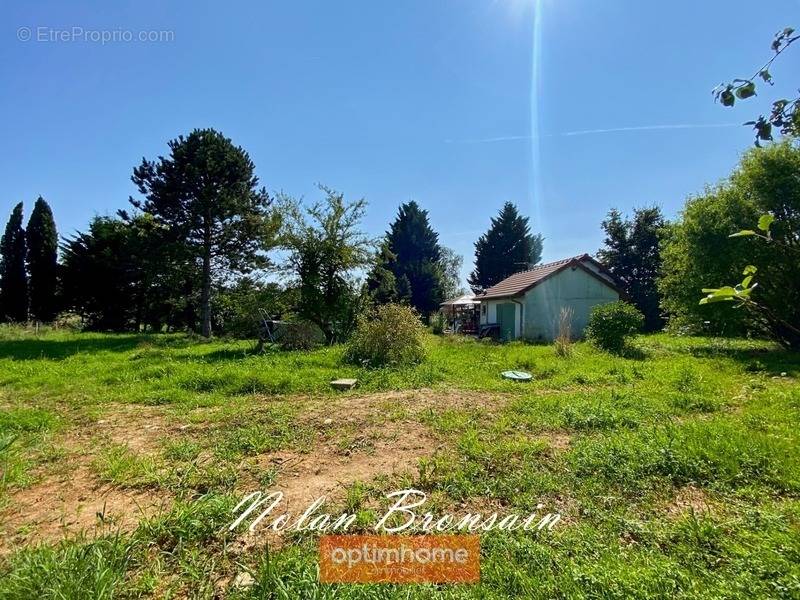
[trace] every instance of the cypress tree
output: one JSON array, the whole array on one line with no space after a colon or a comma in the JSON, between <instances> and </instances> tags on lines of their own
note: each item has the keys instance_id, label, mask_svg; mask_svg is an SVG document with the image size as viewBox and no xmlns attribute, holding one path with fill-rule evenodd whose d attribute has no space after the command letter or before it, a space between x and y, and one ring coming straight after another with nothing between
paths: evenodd
<instances>
[{"instance_id":1,"label":"cypress tree","mask_svg":"<svg viewBox=\"0 0 800 600\"><path fill-rule=\"evenodd\" d=\"M412 201L400 206L397 218L391 225L386 238L387 247L393 257L388 265L395 277L398 298L408 297L411 305L424 315L437 310L443 299L442 272L440 262L442 257L437 234L430 225L427 211L421 209L416 202Z\"/></svg>"},{"instance_id":2,"label":"cypress tree","mask_svg":"<svg viewBox=\"0 0 800 600\"><path fill-rule=\"evenodd\" d=\"M52 321L57 311L56 295L57 287L57 249L58 241L56 227L51 209L43 198L39 197L36 202L27 226L26 234L27 248L27 263L29 278L30 313L32 318L44 322Z\"/></svg>"},{"instance_id":3,"label":"cypress tree","mask_svg":"<svg viewBox=\"0 0 800 600\"><path fill-rule=\"evenodd\" d=\"M473 290L478 293L498 283L516 272L523 271L540 261L544 241L540 234L530 234L529 219L521 216L513 203L507 201L496 218L492 218L489 230L479 238L475 244L475 268L468 281Z\"/></svg>"},{"instance_id":4,"label":"cypress tree","mask_svg":"<svg viewBox=\"0 0 800 600\"><path fill-rule=\"evenodd\" d=\"M26 246L25 233L22 226L23 218L23 205L21 202L14 207L5 229L5 233L0 240L0 308L4 320L22 322L27 320L28 296L27 276L25 266Z\"/></svg>"}]
</instances>

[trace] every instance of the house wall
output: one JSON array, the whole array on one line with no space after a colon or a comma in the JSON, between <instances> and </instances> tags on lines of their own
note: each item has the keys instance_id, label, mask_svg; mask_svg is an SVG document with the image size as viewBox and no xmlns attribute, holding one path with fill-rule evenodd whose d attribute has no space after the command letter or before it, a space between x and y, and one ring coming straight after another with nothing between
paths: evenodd
<instances>
[{"instance_id":1,"label":"house wall","mask_svg":"<svg viewBox=\"0 0 800 600\"><path fill-rule=\"evenodd\" d=\"M481 307L480 324L498 324L497 313L497 305L512 302L510 299L498 299L496 300L486 300L481 302ZM522 332L523 312L522 298L516 298L515 324L515 337L522 337Z\"/></svg>"},{"instance_id":2,"label":"house wall","mask_svg":"<svg viewBox=\"0 0 800 600\"><path fill-rule=\"evenodd\" d=\"M617 292L580 268L567 268L537 285L526 293L524 299L524 310L523 337L533 340L553 340L557 334L558 320L562 307L571 307L573 311L572 326L572 337L577 338L582 337L593 307L597 305L620 300Z\"/></svg>"}]
</instances>

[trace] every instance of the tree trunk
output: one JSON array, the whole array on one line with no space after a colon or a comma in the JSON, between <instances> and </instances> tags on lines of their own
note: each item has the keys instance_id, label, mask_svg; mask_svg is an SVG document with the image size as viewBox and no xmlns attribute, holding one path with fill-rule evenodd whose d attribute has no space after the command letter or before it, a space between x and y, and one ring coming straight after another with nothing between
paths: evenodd
<instances>
[{"instance_id":1,"label":"tree trunk","mask_svg":"<svg viewBox=\"0 0 800 600\"><path fill-rule=\"evenodd\" d=\"M209 338L211 335L211 308L210 304L211 296L211 241L210 226L207 224L204 237L202 279L201 302L201 308L202 320L201 333L203 337Z\"/></svg>"}]
</instances>

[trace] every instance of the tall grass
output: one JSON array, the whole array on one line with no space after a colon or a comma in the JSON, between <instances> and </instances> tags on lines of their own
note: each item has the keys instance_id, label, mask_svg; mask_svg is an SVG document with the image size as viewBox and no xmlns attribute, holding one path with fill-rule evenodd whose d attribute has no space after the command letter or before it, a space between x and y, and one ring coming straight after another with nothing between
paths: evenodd
<instances>
[{"instance_id":1,"label":"tall grass","mask_svg":"<svg viewBox=\"0 0 800 600\"><path fill-rule=\"evenodd\" d=\"M554 348L556 356L563 358L569 358L572 354L572 324L574 312L571 307L561 307L559 314L557 328L557 335L554 341Z\"/></svg>"}]
</instances>

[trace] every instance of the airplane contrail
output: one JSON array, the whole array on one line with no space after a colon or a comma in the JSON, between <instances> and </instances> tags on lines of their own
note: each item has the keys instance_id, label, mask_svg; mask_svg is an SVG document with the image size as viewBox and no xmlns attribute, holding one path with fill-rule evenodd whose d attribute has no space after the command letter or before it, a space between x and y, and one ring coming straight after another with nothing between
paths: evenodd
<instances>
[{"instance_id":1,"label":"airplane contrail","mask_svg":"<svg viewBox=\"0 0 800 600\"><path fill-rule=\"evenodd\" d=\"M741 126L741 123L725 123L721 124L671 124L653 125L633 126L610 128L579 130L545 134L540 137L567 137L589 135L620 132L643 131L722 128ZM502 136L487 138L457 140L447 139L444 143L468 144L491 143L510 141L525 140L535 139L535 136L525 135L513 135L511 136Z\"/></svg>"},{"instance_id":2,"label":"airplane contrail","mask_svg":"<svg viewBox=\"0 0 800 600\"><path fill-rule=\"evenodd\" d=\"M551 136L574 136L616 132L635 131L667 130L682 129L726 128L725 127L741 126L741 123L725 123L723 124L675 124L655 125L635 126L612 128L572 131L553 134Z\"/></svg>"}]
</instances>

